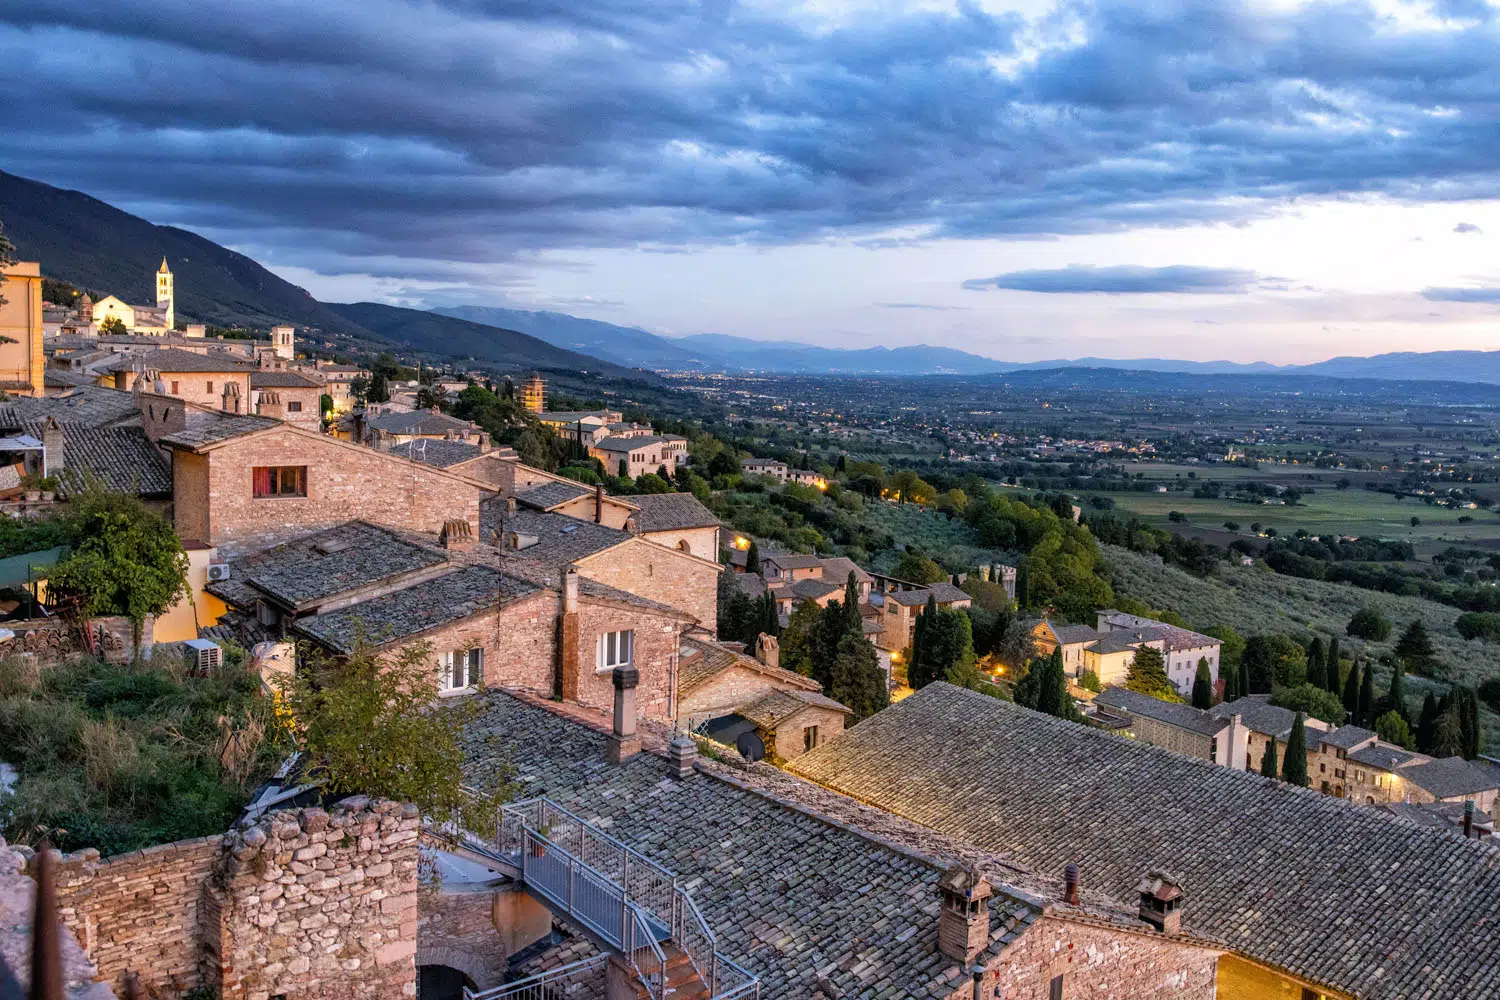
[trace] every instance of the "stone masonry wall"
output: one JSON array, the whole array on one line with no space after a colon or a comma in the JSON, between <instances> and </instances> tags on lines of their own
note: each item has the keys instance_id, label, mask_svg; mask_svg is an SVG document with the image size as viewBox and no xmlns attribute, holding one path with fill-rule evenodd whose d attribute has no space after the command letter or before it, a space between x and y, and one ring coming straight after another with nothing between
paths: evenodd
<instances>
[{"instance_id":1,"label":"stone masonry wall","mask_svg":"<svg viewBox=\"0 0 1500 1000\"><path fill-rule=\"evenodd\" d=\"M1200 759L1211 760L1212 738L1140 715L1131 715L1132 727L1137 737L1142 741Z\"/></svg>"},{"instance_id":2,"label":"stone masonry wall","mask_svg":"<svg viewBox=\"0 0 1500 1000\"><path fill-rule=\"evenodd\" d=\"M581 704L602 708L613 707L614 693L612 672L597 670L597 650L599 637L608 631L633 630L633 663L641 675L635 696L639 715L663 718L669 716L674 683L681 622L676 619L648 613L627 611L619 607L595 604L583 599L579 606L579 635L577 671L578 683L578 700Z\"/></svg>"},{"instance_id":3,"label":"stone masonry wall","mask_svg":"<svg viewBox=\"0 0 1500 1000\"><path fill-rule=\"evenodd\" d=\"M1214 997L1218 952L1149 933L1126 933L1071 920L1043 917L1005 950L986 976L986 996L1002 1000L1048 1000L1053 978L1063 976L1063 995L1070 1000L1115 1000L1126 997L1170 997L1174 1000L1210 1000ZM972 990L967 982L950 996L956 1000L968 1000Z\"/></svg>"},{"instance_id":4,"label":"stone masonry wall","mask_svg":"<svg viewBox=\"0 0 1500 1000\"><path fill-rule=\"evenodd\" d=\"M733 713L738 708L747 705L772 691L788 687L787 683L779 681L749 666L736 666L724 671L681 697L679 715L695 724L702 721Z\"/></svg>"},{"instance_id":5,"label":"stone masonry wall","mask_svg":"<svg viewBox=\"0 0 1500 1000\"><path fill-rule=\"evenodd\" d=\"M438 533L446 520L467 519L477 537L481 488L432 468L376 451L287 428L231 442L209 453L209 539L199 539L218 546L225 555L255 551L291 537L358 518L411 531ZM307 497L254 498L252 487L252 468L260 466L307 466Z\"/></svg>"},{"instance_id":6,"label":"stone masonry wall","mask_svg":"<svg viewBox=\"0 0 1500 1000\"><path fill-rule=\"evenodd\" d=\"M317 808L274 812L253 827L225 836L223 866L203 921L206 977L224 999L267 1000L272 996L349 1000L354 998L414 996L417 923L417 869L420 820L416 806L354 797L326 811Z\"/></svg>"},{"instance_id":7,"label":"stone masonry wall","mask_svg":"<svg viewBox=\"0 0 1500 1000\"><path fill-rule=\"evenodd\" d=\"M220 836L171 843L100 860L98 852L90 849L63 856L57 870L60 917L78 939L86 954L118 996L123 996L126 971L137 972L145 989L157 996L174 996L197 985L200 973L199 916L204 887L220 856Z\"/></svg>"},{"instance_id":8,"label":"stone masonry wall","mask_svg":"<svg viewBox=\"0 0 1500 1000\"><path fill-rule=\"evenodd\" d=\"M419 923L416 958L417 965L441 965L463 972L478 990L489 989L504 983L509 952L506 941L496 926L497 893L492 890L467 887L459 891L422 891L419 904Z\"/></svg>"},{"instance_id":9,"label":"stone masonry wall","mask_svg":"<svg viewBox=\"0 0 1500 1000\"><path fill-rule=\"evenodd\" d=\"M790 760L807 752L805 744L805 728L814 726L818 727L818 745L836 738L843 733L845 717L843 712L816 706L810 706L780 721L774 733L773 752L779 760Z\"/></svg>"},{"instance_id":10,"label":"stone masonry wall","mask_svg":"<svg viewBox=\"0 0 1500 1000\"><path fill-rule=\"evenodd\" d=\"M545 591L495 611L486 612L421 634L415 641L430 643L432 671L437 675L443 652L480 648L484 649L484 679L487 686L517 687L547 695L552 694L554 688L557 608L561 597L553 591Z\"/></svg>"},{"instance_id":11,"label":"stone masonry wall","mask_svg":"<svg viewBox=\"0 0 1500 1000\"><path fill-rule=\"evenodd\" d=\"M681 610L696 617L700 625L711 631L716 629L718 568L711 553L706 560L668 549L641 538L633 539L579 562L580 569L586 577L616 588Z\"/></svg>"}]
</instances>

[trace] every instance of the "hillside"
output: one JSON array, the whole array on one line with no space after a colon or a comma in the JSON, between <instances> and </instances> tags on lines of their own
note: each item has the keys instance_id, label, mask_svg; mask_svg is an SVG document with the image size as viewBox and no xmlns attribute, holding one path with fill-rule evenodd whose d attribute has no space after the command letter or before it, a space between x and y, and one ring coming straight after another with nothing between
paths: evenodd
<instances>
[{"instance_id":1,"label":"hillside","mask_svg":"<svg viewBox=\"0 0 1500 1000\"><path fill-rule=\"evenodd\" d=\"M364 332L331 312L306 291L274 275L253 260L185 230L153 224L90 196L0 172L0 218L21 259L40 260L45 274L93 291L114 294L129 302L154 303L154 276L164 256L175 274L177 320L193 320L220 325L246 325L262 327L281 322L358 334Z\"/></svg>"},{"instance_id":2,"label":"hillside","mask_svg":"<svg viewBox=\"0 0 1500 1000\"><path fill-rule=\"evenodd\" d=\"M972 353L945 347L917 346L896 348L876 347L861 349L824 348L790 341L760 341L724 335L703 334L683 338L675 342L694 351L710 356L727 368L793 374L864 374L909 375L948 373L972 374L1005 370L1014 366Z\"/></svg>"},{"instance_id":3,"label":"hillside","mask_svg":"<svg viewBox=\"0 0 1500 1000\"><path fill-rule=\"evenodd\" d=\"M1500 351L1438 351L1425 353L1401 352L1364 357L1345 356L1296 368L1300 373L1333 377L1365 379L1449 380L1494 384L1500 384Z\"/></svg>"},{"instance_id":4,"label":"hillside","mask_svg":"<svg viewBox=\"0 0 1500 1000\"><path fill-rule=\"evenodd\" d=\"M657 377L646 372L609 363L590 356L559 348L524 333L422 311L367 302L327 305L329 310L349 324L371 332L382 339L414 351L459 358L471 357L517 370L536 369L554 369L580 373L594 373L622 379L655 381Z\"/></svg>"},{"instance_id":5,"label":"hillside","mask_svg":"<svg viewBox=\"0 0 1500 1000\"><path fill-rule=\"evenodd\" d=\"M659 369L698 369L717 367L716 361L679 343L634 327L628 327L551 311L538 311L467 305L432 309L436 314L526 333L557 347L586 354L624 366Z\"/></svg>"}]
</instances>

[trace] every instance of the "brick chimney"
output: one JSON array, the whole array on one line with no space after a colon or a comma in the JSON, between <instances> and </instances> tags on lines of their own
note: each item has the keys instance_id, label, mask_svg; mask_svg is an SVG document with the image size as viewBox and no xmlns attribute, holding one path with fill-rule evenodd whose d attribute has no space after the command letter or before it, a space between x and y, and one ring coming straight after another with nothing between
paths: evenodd
<instances>
[{"instance_id":1,"label":"brick chimney","mask_svg":"<svg viewBox=\"0 0 1500 1000\"><path fill-rule=\"evenodd\" d=\"M779 667L779 639L767 633L760 633L756 640L755 649L755 658L770 667Z\"/></svg>"},{"instance_id":2,"label":"brick chimney","mask_svg":"<svg viewBox=\"0 0 1500 1000\"><path fill-rule=\"evenodd\" d=\"M1140 898L1139 914L1141 919L1164 933L1179 934L1181 927L1180 910L1183 894L1180 884L1169 874L1159 871L1153 871L1147 875L1137 887Z\"/></svg>"},{"instance_id":3,"label":"brick chimney","mask_svg":"<svg viewBox=\"0 0 1500 1000\"><path fill-rule=\"evenodd\" d=\"M443 547L451 551L468 551L473 548L475 539L472 527L467 520L456 519L445 521L441 531L440 540Z\"/></svg>"},{"instance_id":4,"label":"brick chimney","mask_svg":"<svg viewBox=\"0 0 1500 1000\"><path fill-rule=\"evenodd\" d=\"M1064 868L1064 889L1063 900L1066 904L1074 906L1080 905L1080 872L1078 864L1069 862Z\"/></svg>"},{"instance_id":5,"label":"brick chimney","mask_svg":"<svg viewBox=\"0 0 1500 1000\"><path fill-rule=\"evenodd\" d=\"M54 416L49 416L42 429L43 453L43 476L50 476L66 468L64 436L59 423Z\"/></svg>"},{"instance_id":6,"label":"brick chimney","mask_svg":"<svg viewBox=\"0 0 1500 1000\"><path fill-rule=\"evenodd\" d=\"M974 960L988 944L990 928L990 912L988 900L992 893L990 884L975 870L961 866L950 869L940 880L938 886L942 901L939 917L938 945L943 954L966 965Z\"/></svg>"},{"instance_id":7,"label":"brick chimney","mask_svg":"<svg viewBox=\"0 0 1500 1000\"><path fill-rule=\"evenodd\" d=\"M560 613L558 619L558 633L557 694L563 701L578 702L580 697L580 672L585 668L580 661L580 616L578 610L578 589L579 573L576 566L569 565L564 572Z\"/></svg>"},{"instance_id":8,"label":"brick chimney","mask_svg":"<svg viewBox=\"0 0 1500 1000\"><path fill-rule=\"evenodd\" d=\"M602 483L595 485L594 498L594 519L595 523L602 523L602 518L604 491Z\"/></svg>"},{"instance_id":9,"label":"brick chimney","mask_svg":"<svg viewBox=\"0 0 1500 1000\"><path fill-rule=\"evenodd\" d=\"M606 758L611 764L620 764L637 754L641 748L637 730L635 690L639 682L639 671L632 666L621 666L614 669L612 677L614 689L613 730L608 739Z\"/></svg>"},{"instance_id":10,"label":"brick chimney","mask_svg":"<svg viewBox=\"0 0 1500 1000\"><path fill-rule=\"evenodd\" d=\"M684 780L693 774L697 756L696 745L690 735L684 731L679 731L670 743L668 749L670 772L677 780Z\"/></svg>"},{"instance_id":11,"label":"brick chimney","mask_svg":"<svg viewBox=\"0 0 1500 1000\"><path fill-rule=\"evenodd\" d=\"M262 391L259 396L259 401L257 409L258 415L280 420L284 419L285 413L284 406L276 392Z\"/></svg>"}]
</instances>

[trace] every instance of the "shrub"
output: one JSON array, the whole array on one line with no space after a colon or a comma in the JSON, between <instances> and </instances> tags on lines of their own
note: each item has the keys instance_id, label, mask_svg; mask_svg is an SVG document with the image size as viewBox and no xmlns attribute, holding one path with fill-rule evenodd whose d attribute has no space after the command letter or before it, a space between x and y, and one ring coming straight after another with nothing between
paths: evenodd
<instances>
[{"instance_id":1,"label":"shrub","mask_svg":"<svg viewBox=\"0 0 1500 1000\"><path fill-rule=\"evenodd\" d=\"M1270 704L1300 712L1335 726L1341 726L1348 715L1338 696L1307 682L1291 687L1278 688L1270 699Z\"/></svg>"},{"instance_id":2,"label":"shrub","mask_svg":"<svg viewBox=\"0 0 1500 1000\"><path fill-rule=\"evenodd\" d=\"M1391 622L1372 607L1363 607L1350 618L1345 630L1348 635L1376 642L1383 642L1389 637L1392 627Z\"/></svg>"},{"instance_id":3,"label":"shrub","mask_svg":"<svg viewBox=\"0 0 1500 1000\"><path fill-rule=\"evenodd\" d=\"M1465 640L1481 639L1489 643L1500 638L1500 614L1484 612L1469 612L1460 615L1455 622L1455 628Z\"/></svg>"}]
</instances>

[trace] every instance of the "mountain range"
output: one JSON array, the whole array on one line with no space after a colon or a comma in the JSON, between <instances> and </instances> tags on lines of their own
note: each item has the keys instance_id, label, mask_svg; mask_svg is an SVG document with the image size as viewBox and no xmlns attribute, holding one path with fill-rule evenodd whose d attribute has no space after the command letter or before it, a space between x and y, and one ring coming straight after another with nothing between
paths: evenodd
<instances>
[{"instance_id":1,"label":"mountain range","mask_svg":"<svg viewBox=\"0 0 1500 1000\"><path fill-rule=\"evenodd\" d=\"M92 292L116 294L127 301L153 301L155 270L165 256L176 275L178 317L217 325L264 327L280 322L365 339L377 348L397 346L438 356L471 357L504 367L598 372L612 377L654 381L648 370L740 371L808 375L863 375L984 374L1082 368L1204 375L1308 375L1334 378L1464 382L1500 385L1500 351L1401 352L1365 357L1340 357L1304 366L1146 358L1126 359L1076 358L1015 364L944 346L829 348L789 340L765 341L710 333L671 339L642 329L554 312L467 305L418 310L375 303L324 303L245 256L184 229L156 225L90 196L0 171L0 220L22 259L40 260L46 274Z\"/></svg>"}]
</instances>

